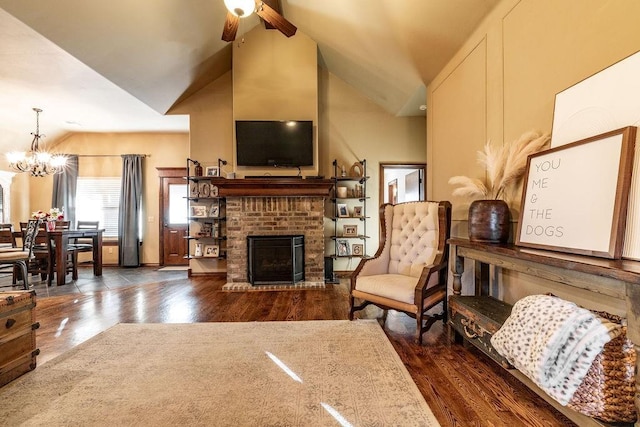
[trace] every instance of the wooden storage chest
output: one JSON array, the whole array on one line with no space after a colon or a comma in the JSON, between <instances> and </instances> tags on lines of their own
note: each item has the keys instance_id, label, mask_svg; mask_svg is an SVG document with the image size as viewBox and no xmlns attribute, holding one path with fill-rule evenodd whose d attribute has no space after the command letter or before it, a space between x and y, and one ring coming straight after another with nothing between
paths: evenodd
<instances>
[{"instance_id":1,"label":"wooden storage chest","mask_svg":"<svg viewBox=\"0 0 640 427\"><path fill-rule=\"evenodd\" d=\"M34 291L11 291L9 292L0 292L0 386L7 384L14 379L36 367L36 356L40 353L36 348L36 329L40 326L35 320L35 311L36 299Z\"/></svg>"},{"instance_id":2,"label":"wooden storage chest","mask_svg":"<svg viewBox=\"0 0 640 427\"><path fill-rule=\"evenodd\" d=\"M489 296L465 296L451 295L449 299L449 324L455 329L457 341L461 336L486 354L505 368L512 368L511 364L503 357L495 351L490 342L491 337L496 333L511 313L512 306L504 302Z\"/></svg>"}]
</instances>

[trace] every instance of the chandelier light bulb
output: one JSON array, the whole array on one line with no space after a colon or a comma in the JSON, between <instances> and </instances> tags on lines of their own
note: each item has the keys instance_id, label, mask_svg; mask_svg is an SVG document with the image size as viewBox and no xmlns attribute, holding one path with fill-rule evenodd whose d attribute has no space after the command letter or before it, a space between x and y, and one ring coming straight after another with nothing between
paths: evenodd
<instances>
[{"instance_id":1,"label":"chandelier light bulb","mask_svg":"<svg viewBox=\"0 0 640 427\"><path fill-rule=\"evenodd\" d=\"M230 13L241 18L245 18L251 15L254 11L256 6L254 0L224 0L224 4Z\"/></svg>"}]
</instances>

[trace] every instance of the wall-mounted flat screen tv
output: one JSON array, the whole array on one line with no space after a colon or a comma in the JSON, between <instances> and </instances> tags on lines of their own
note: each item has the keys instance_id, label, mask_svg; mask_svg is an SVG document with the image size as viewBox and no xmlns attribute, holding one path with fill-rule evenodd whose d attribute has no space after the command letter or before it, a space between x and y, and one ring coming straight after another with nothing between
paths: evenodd
<instances>
[{"instance_id":1,"label":"wall-mounted flat screen tv","mask_svg":"<svg viewBox=\"0 0 640 427\"><path fill-rule=\"evenodd\" d=\"M298 167L303 166L313 166L313 121L251 121L239 120L235 122L236 128L236 143L237 165L242 166Z\"/></svg>"}]
</instances>

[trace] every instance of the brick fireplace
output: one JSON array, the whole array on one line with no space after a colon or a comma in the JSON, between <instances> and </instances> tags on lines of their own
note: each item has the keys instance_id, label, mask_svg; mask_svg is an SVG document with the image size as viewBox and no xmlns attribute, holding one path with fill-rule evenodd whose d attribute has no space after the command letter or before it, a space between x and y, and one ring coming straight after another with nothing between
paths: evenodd
<instances>
[{"instance_id":1,"label":"brick fireplace","mask_svg":"<svg viewBox=\"0 0 640 427\"><path fill-rule=\"evenodd\" d=\"M227 283L248 283L247 264L247 236L280 236L296 234L304 236L304 272L305 282L311 284L324 284L324 200L329 196L332 183L327 180L287 179L252 179L230 180L219 179L214 183L219 186L220 195L226 197L227 241Z\"/></svg>"}]
</instances>

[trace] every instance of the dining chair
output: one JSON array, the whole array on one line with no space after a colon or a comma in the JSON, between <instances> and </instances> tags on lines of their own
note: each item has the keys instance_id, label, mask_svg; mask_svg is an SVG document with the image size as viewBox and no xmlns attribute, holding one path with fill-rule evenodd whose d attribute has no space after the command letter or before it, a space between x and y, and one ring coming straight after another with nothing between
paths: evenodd
<instances>
[{"instance_id":1,"label":"dining chair","mask_svg":"<svg viewBox=\"0 0 640 427\"><path fill-rule=\"evenodd\" d=\"M60 249L56 247L53 239L49 238L47 240L48 249L47 278L47 287L52 285L53 279L56 269L57 251ZM65 260L65 275L71 272L73 281L78 279L78 271L77 267L78 263L78 251L70 242L67 246L67 257Z\"/></svg>"},{"instance_id":2,"label":"dining chair","mask_svg":"<svg viewBox=\"0 0 640 427\"><path fill-rule=\"evenodd\" d=\"M0 224L0 248L16 248L17 244L14 233L13 226L12 224Z\"/></svg>"},{"instance_id":3,"label":"dining chair","mask_svg":"<svg viewBox=\"0 0 640 427\"><path fill-rule=\"evenodd\" d=\"M28 272L32 275L40 275L42 281L47 280L47 287L51 286L56 269L56 249L52 239L50 237L44 220L39 226L40 231L35 240L35 244L33 248L33 256L28 265ZM77 251L69 244L67 249L68 255L65 261L65 273L72 273L73 280L78 279L77 266ZM69 221L56 221L56 228L63 230L69 227Z\"/></svg>"},{"instance_id":4,"label":"dining chair","mask_svg":"<svg viewBox=\"0 0 640 427\"><path fill-rule=\"evenodd\" d=\"M93 238L74 238L72 244L75 248L77 252L93 252ZM78 221L76 228L78 230L99 230L99 221ZM91 263L94 261L92 260L86 262Z\"/></svg>"},{"instance_id":5,"label":"dining chair","mask_svg":"<svg viewBox=\"0 0 640 427\"><path fill-rule=\"evenodd\" d=\"M36 237L39 231L39 220L29 220L23 240L23 246L21 250L0 251L0 265L10 265L14 267L14 283L16 283L17 277L19 275L23 281L23 288L28 291L29 287L28 274L28 264L33 256L33 248Z\"/></svg>"}]
</instances>

